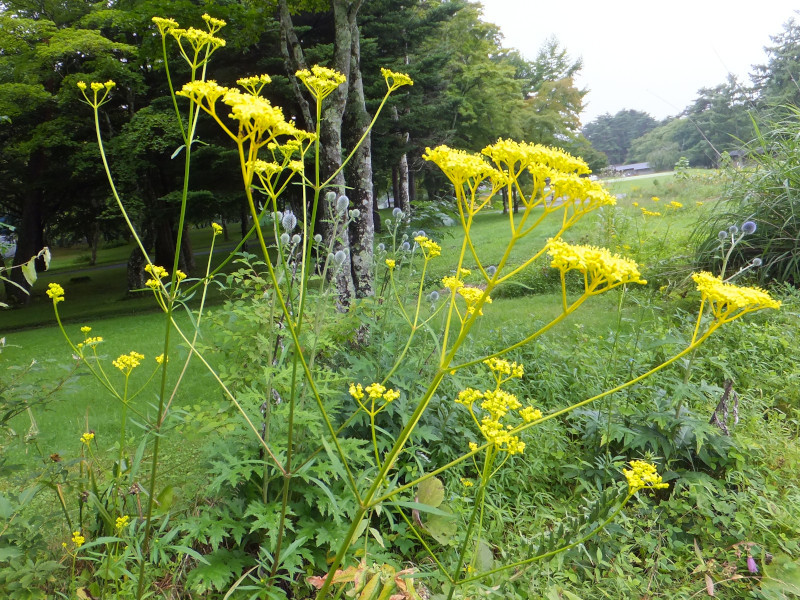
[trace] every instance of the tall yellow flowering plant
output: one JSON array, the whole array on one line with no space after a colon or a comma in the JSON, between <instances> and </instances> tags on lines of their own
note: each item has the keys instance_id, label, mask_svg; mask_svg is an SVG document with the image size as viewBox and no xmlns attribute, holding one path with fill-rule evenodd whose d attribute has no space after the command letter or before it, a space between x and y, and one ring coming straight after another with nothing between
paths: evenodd
<instances>
[{"instance_id":1,"label":"tall yellow flowering plant","mask_svg":"<svg viewBox=\"0 0 800 600\"><path fill-rule=\"evenodd\" d=\"M462 234L453 273L440 282L447 295L436 312L423 316L424 283L430 262L442 259L440 245L422 233L413 238L422 271L413 302L404 297L398 277L406 270L400 257L387 258L383 264L398 311L408 327L407 341L386 374L371 381L353 382L348 389L356 410L339 423L326 407L302 340L310 297L316 292L308 281L314 269L313 249L322 243L314 229L320 202L341 202L330 186L338 172L323 178L320 173L319 127L324 99L345 82L341 73L319 66L296 73L316 103L316 132L301 131L261 94L270 79L267 74L239 79L235 88L206 78L208 60L225 42L216 35L225 23L205 15L207 30L183 29L172 19L154 18L164 44L173 39L190 68L191 80L173 94L176 113L183 124L178 98L188 99L188 117L183 125L187 181L198 114L206 114L229 137L238 152L240 176L275 303L285 329L280 334L292 342L288 440L281 440L281 452L264 436L197 347L197 331L184 331L173 318L173 309L183 296L199 287L204 291L213 273L208 265L205 277L187 289L176 262L170 270L148 261L149 287L166 315L164 354L160 361L161 391L154 431L158 434L171 396L166 388L170 334L175 332L214 376L231 404L240 412L268 462L283 478L274 564L262 579L268 587L276 584L282 549L294 547L286 539L292 528L289 502L293 481L323 447L338 458L355 507L352 522L329 562L329 573L313 581L319 599L346 580L344 566L370 516L392 504L437 565L451 598L460 586L504 570L517 568L583 542L614 518L637 491L665 487L652 464L634 461L624 473L629 485L614 501L614 509L600 515L601 525L575 539L556 539L529 558L481 572L478 559L486 486L503 465L526 452L523 432L634 384L692 352L719 327L752 311L780 306L762 290L732 286L706 273L694 275L702 298L690 344L659 366L581 402L548 413L507 390L509 381L524 377L524 366L507 359L506 354L533 341L572 314L590 298L622 286L646 284L636 263L599 247L570 244L561 237L584 216L616 201L601 185L585 176L590 172L584 161L552 147L500 139L477 155L442 146L426 150L423 158L439 167L453 185ZM464 350L473 327L492 306L492 291L546 254L561 277L561 310L550 322L479 358ZM488 389L463 389L452 400L467 413L475 428L465 441L462 455L447 464L404 482L392 472L442 383L461 370L488 369ZM413 501L438 475L469 460L481 475L474 489L473 507L455 554L435 550L423 534L420 521L407 514L408 500ZM413 410L396 436L379 444L382 434L375 417L405 393L391 381L420 331L440 321L435 367L422 395L410 400ZM518 215L509 214L507 244L498 263L489 265L471 236L476 219L501 189L519 198L522 210ZM313 399L328 437L314 454L298 455L292 416L304 393ZM368 471L356 473L340 441L341 431L360 413L369 419L374 463ZM278 211L278 197L292 184L299 182L302 192L299 239L285 239L276 224L271 231L261 228L263 214ZM557 223L549 242L527 255L521 264L512 264L512 252L545 221ZM94 111L104 164L97 110L113 91L113 82L78 84ZM390 93L413 82L405 74L383 70L387 91L375 115L376 120ZM134 353L118 358L118 369L128 373L141 358ZM155 488L159 435L154 437L149 490ZM572 271L583 281L582 292L570 295L566 281ZM466 262L476 265L479 284L467 283ZM183 233L188 188L185 182L178 232ZM150 540L153 496L150 492L145 540ZM145 560L141 562L138 597L145 595ZM290 243L297 251L292 265L284 250ZM64 299L64 290L52 289L54 305ZM108 176L121 211L127 212ZM83 348L95 348L87 337ZM257 186L264 198L253 197Z\"/></svg>"}]
</instances>

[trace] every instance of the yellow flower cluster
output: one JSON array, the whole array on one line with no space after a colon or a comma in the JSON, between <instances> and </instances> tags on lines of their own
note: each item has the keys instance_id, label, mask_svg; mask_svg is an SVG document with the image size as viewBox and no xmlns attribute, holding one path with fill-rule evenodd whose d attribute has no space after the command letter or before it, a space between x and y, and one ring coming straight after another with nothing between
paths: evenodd
<instances>
[{"instance_id":1,"label":"yellow flower cluster","mask_svg":"<svg viewBox=\"0 0 800 600\"><path fill-rule=\"evenodd\" d=\"M622 284L633 283L645 284L646 280L642 279L638 266L634 261L613 254L606 249L583 245L571 245L560 239L550 239L547 244L548 252L552 258L551 267L559 269L564 273L574 269L586 276L586 292L590 294L597 294Z\"/></svg>"},{"instance_id":2,"label":"yellow flower cluster","mask_svg":"<svg viewBox=\"0 0 800 600\"><path fill-rule=\"evenodd\" d=\"M88 446L93 439L94 439L95 435L93 432L88 432L81 435L80 441Z\"/></svg>"},{"instance_id":3,"label":"yellow flower cluster","mask_svg":"<svg viewBox=\"0 0 800 600\"><path fill-rule=\"evenodd\" d=\"M511 378L521 378L524 374L524 366L516 362L510 362L504 359L496 357L492 357L483 361L498 380L505 376L504 381Z\"/></svg>"},{"instance_id":4,"label":"yellow flower cluster","mask_svg":"<svg viewBox=\"0 0 800 600\"><path fill-rule=\"evenodd\" d=\"M386 266L391 270L393 270L394 269L396 265L396 261L393 259L386 259L385 262Z\"/></svg>"},{"instance_id":5,"label":"yellow flower cluster","mask_svg":"<svg viewBox=\"0 0 800 600\"><path fill-rule=\"evenodd\" d=\"M130 374L133 369L139 366L140 362L145 358L142 354L132 351L130 353L119 356L116 360L112 361L112 365L122 371L126 376Z\"/></svg>"},{"instance_id":6,"label":"yellow flower cluster","mask_svg":"<svg viewBox=\"0 0 800 600\"><path fill-rule=\"evenodd\" d=\"M533 143L519 142L500 138L497 142L483 149L482 153L490 158L500 167L505 167L509 172L517 173L523 169L542 165L559 172L566 173L587 174L591 172L587 164L582 159L574 157L564 150Z\"/></svg>"},{"instance_id":7,"label":"yellow flower cluster","mask_svg":"<svg viewBox=\"0 0 800 600\"><path fill-rule=\"evenodd\" d=\"M86 337L83 342L76 344L76 348L80 349L86 346L93 346L104 341L102 336L94 336L92 337Z\"/></svg>"},{"instance_id":8,"label":"yellow flower cluster","mask_svg":"<svg viewBox=\"0 0 800 600\"><path fill-rule=\"evenodd\" d=\"M514 425L501 423L510 411L516 411L523 422L528 423L541 419L542 415L541 411L530 406L524 407L515 395L501 389L501 384L514 377L522 377L525 368L520 364L494 357L483 361L492 372L496 382L495 390L480 391L472 388L466 388L459 393L455 400L456 403L465 406L470 412L485 439L494 445L497 450L505 451L511 454L522 453L526 444L510 432L514 430ZM475 404L480 401L480 408L485 413L479 422L475 414ZM469 445L471 451L475 451L478 446L472 441Z\"/></svg>"},{"instance_id":9,"label":"yellow flower cluster","mask_svg":"<svg viewBox=\"0 0 800 600\"><path fill-rule=\"evenodd\" d=\"M271 77L265 74L237 79L237 84L253 95L259 95L264 86L272 82Z\"/></svg>"},{"instance_id":10,"label":"yellow flower cluster","mask_svg":"<svg viewBox=\"0 0 800 600\"><path fill-rule=\"evenodd\" d=\"M461 277L466 277L470 275L471 271L467 269L463 268L459 268L458 272L458 276Z\"/></svg>"},{"instance_id":11,"label":"yellow flower cluster","mask_svg":"<svg viewBox=\"0 0 800 600\"><path fill-rule=\"evenodd\" d=\"M440 256L441 252L441 247L436 243L425 236L418 235L414 239L420 246L426 259L434 258Z\"/></svg>"},{"instance_id":12,"label":"yellow flower cluster","mask_svg":"<svg viewBox=\"0 0 800 600\"><path fill-rule=\"evenodd\" d=\"M399 391L388 388L379 383L373 383L364 388L359 384L351 383L349 387L349 393L369 415L374 416L377 414L390 403L396 400L400 397ZM365 397L365 391L367 396L371 403L371 407L367 408L362 402ZM383 403L377 408L374 407L377 400L383 400Z\"/></svg>"},{"instance_id":13,"label":"yellow flower cluster","mask_svg":"<svg viewBox=\"0 0 800 600\"><path fill-rule=\"evenodd\" d=\"M85 334L88 334L91 330L92 328L89 326L82 326L80 329L81 332Z\"/></svg>"},{"instance_id":14,"label":"yellow flower cluster","mask_svg":"<svg viewBox=\"0 0 800 600\"><path fill-rule=\"evenodd\" d=\"M683 204L679 202L675 201L671 201L668 205L670 207L675 209L679 209L683 207Z\"/></svg>"},{"instance_id":15,"label":"yellow flower cluster","mask_svg":"<svg viewBox=\"0 0 800 600\"><path fill-rule=\"evenodd\" d=\"M332 69L316 65L309 70L305 69L297 71L296 75L313 95L320 100L326 97L346 81L346 77L342 74Z\"/></svg>"},{"instance_id":16,"label":"yellow flower cluster","mask_svg":"<svg viewBox=\"0 0 800 600\"><path fill-rule=\"evenodd\" d=\"M659 202L660 200L660 198L656 196L654 196L650 199L654 202Z\"/></svg>"},{"instance_id":17,"label":"yellow flower cluster","mask_svg":"<svg viewBox=\"0 0 800 600\"><path fill-rule=\"evenodd\" d=\"M461 404L467 407L471 407L476 401L483 398L483 393L479 391L472 388L466 388L459 393L455 401L456 403Z\"/></svg>"},{"instance_id":18,"label":"yellow flower cluster","mask_svg":"<svg viewBox=\"0 0 800 600\"><path fill-rule=\"evenodd\" d=\"M51 298L54 304L64 301L64 290L62 286L56 283L50 283L46 292L47 296Z\"/></svg>"},{"instance_id":19,"label":"yellow flower cluster","mask_svg":"<svg viewBox=\"0 0 800 600\"><path fill-rule=\"evenodd\" d=\"M183 50L182 42L186 41L190 45L194 53L198 54L206 49L211 52L226 45L225 39L214 36L212 32L202 30L190 27L191 28L170 28L166 31L176 39ZM194 63L186 57L188 62Z\"/></svg>"},{"instance_id":20,"label":"yellow flower cluster","mask_svg":"<svg viewBox=\"0 0 800 600\"><path fill-rule=\"evenodd\" d=\"M616 197L610 194L599 181L594 181L585 177L581 177L574 173L564 173L552 170L540 172L540 177L545 176L550 178L550 194L553 199L547 206L548 211L558 210L562 207L571 207L576 213L575 218L603 206L612 206L616 204Z\"/></svg>"},{"instance_id":21,"label":"yellow flower cluster","mask_svg":"<svg viewBox=\"0 0 800 600\"><path fill-rule=\"evenodd\" d=\"M651 211L643 207L639 207L641 211L644 216L661 216L661 212L655 211Z\"/></svg>"},{"instance_id":22,"label":"yellow flower cluster","mask_svg":"<svg viewBox=\"0 0 800 600\"><path fill-rule=\"evenodd\" d=\"M147 264L144 270L152 275L157 279L148 279L145 283L146 286L154 290L160 286L160 280L169 276L168 271L164 268L160 266L151 264Z\"/></svg>"},{"instance_id":23,"label":"yellow flower cluster","mask_svg":"<svg viewBox=\"0 0 800 600\"><path fill-rule=\"evenodd\" d=\"M438 166L453 184L457 190L463 189L463 185L468 182L474 187L481 182L487 179L492 179L496 184L506 182L505 176L498 170L493 167L479 155L460 150L449 148L443 144L433 149L427 147L422 159L432 162Z\"/></svg>"},{"instance_id":24,"label":"yellow flower cluster","mask_svg":"<svg viewBox=\"0 0 800 600\"><path fill-rule=\"evenodd\" d=\"M780 309L781 302L773 299L765 290L755 287L738 286L724 282L718 277L706 272L702 272L691 275L701 293L702 300L710 303L712 314L721 321L726 322L737 318L745 313L767 308Z\"/></svg>"},{"instance_id":25,"label":"yellow flower cluster","mask_svg":"<svg viewBox=\"0 0 800 600\"><path fill-rule=\"evenodd\" d=\"M531 422L536 421L542 418L542 413L539 409L535 409L531 406L528 406L519 410L520 417L521 416L524 422L528 423Z\"/></svg>"},{"instance_id":26,"label":"yellow flower cluster","mask_svg":"<svg viewBox=\"0 0 800 600\"><path fill-rule=\"evenodd\" d=\"M116 518L115 527L118 530L122 530L128 525L130 521L130 517L128 515L124 515Z\"/></svg>"},{"instance_id":27,"label":"yellow flower cluster","mask_svg":"<svg viewBox=\"0 0 800 600\"><path fill-rule=\"evenodd\" d=\"M463 486L467 488L469 487L473 487L474 483L470 480L466 478L461 478L460 480Z\"/></svg>"},{"instance_id":28,"label":"yellow flower cluster","mask_svg":"<svg viewBox=\"0 0 800 600\"><path fill-rule=\"evenodd\" d=\"M160 34L163 36L165 32L179 27L178 22L171 18L152 17L152 21L156 24Z\"/></svg>"},{"instance_id":29,"label":"yellow flower cluster","mask_svg":"<svg viewBox=\"0 0 800 600\"><path fill-rule=\"evenodd\" d=\"M73 531L71 540L76 547L82 546L86 542L85 538L80 531Z\"/></svg>"},{"instance_id":30,"label":"yellow flower cluster","mask_svg":"<svg viewBox=\"0 0 800 600\"><path fill-rule=\"evenodd\" d=\"M161 365L165 362L164 361L165 358L163 353L155 357L157 364Z\"/></svg>"},{"instance_id":31,"label":"yellow flower cluster","mask_svg":"<svg viewBox=\"0 0 800 600\"><path fill-rule=\"evenodd\" d=\"M463 284L465 283L456 277L450 276L446 276L442 279L442 283L444 287L449 289L454 292L465 285Z\"/></svg>"},{"instance_id":32,"label":"yellow flower cluster","mask_svg":"<svg viewBox=\"0 0 800 600\"><path fill-rule=\"evenodd\" d=\"M654 464L643 461L635 460L630 462L631 469L624 469L623 472L629 485L629 493L632 494L642 489L663 489L668 488L668 484L663 482Z\"/></svg>"},{"instance_id":33,"label":"yellow flower cluster","mask_svg":"<svg viewBox=\"0 0 800 600\"><path fill-rule=\"evenodd\" d=\"M413 83L410 77L406 74L395 72L385 68L381 68L381 73L385 80L386 80L387 86L390 92L395 90L400 87L407 85L412 87Z\"/></svg>"},{"instance_id":34,"label":"yellow flower cluster","mask_svg":"<svg viewBox=\"0 0 800 600\"><path fill-rule=\"evenodd\" d=\"M477 309L477 314L483 316L482 305L478 309L478 304L483 297L484 299L483 304L492 304L492 298L487 295L484 298L484 290L471 286L461 286L457 291L464 299L466 303L467 309L466 311L467 315L473 315Z\"/></svg>"},{"instance_id":35,"label":"yellow flower cluster","mask_svg":"<svg viewBox=\"0 0 800 600\"><path fill-rule=\"evenodd\" d=\"M213 221L212 225L213 235L221 235L223 232L223 227L219 224Z\"/></svg>"}]
</instances>

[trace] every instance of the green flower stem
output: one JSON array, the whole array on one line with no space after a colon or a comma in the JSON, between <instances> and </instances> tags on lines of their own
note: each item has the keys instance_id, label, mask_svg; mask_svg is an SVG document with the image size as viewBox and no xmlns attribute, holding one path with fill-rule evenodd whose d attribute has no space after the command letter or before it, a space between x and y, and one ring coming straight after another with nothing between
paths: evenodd
<instances>
[{"instance_id":1,"label":"green flower stem","mask_svg":"<svg viewBox=\"0 0 800 600\"><path fill-rule=\"evenodd\" d=\"M447 600L452 600L464 562L465 557L470 538L478 513L482 513L485 491L491 476L491 468L494 461L495 451L494 446L488 446L481 475L481 480L475 495L473 507L459 552L453 574L449 577L450 581L450 588L447 596Z\"/></svg>"},{"instance_id":2,"label":"green flower stem","mask_svg":"<svg viewBox=\"0 0 800 600\"><path fill-rule=\"evenodd\" d=\"M616 518L629 501L633 494L629 493L619 506L604 522L584 536L568 545L537 556L531 557L506 565L460 580L458 583L463 584L479 580L491 575L529 564L535 561L541 560L570 549L587 541L596 535Z\"/></svg>"},{"instance_id":3,"label":"green flower stem","mask_svg":"<svg viewBox=\"0 0 800 600\"><path fill-rule=\"evenodd\" d=\"M275 456L271 449L262 439L258 430L243 408L232 393L227 387L213 368L188 337L173 318L172 323L173 326L181 338L187 345L191 353L195 355L206 368L218 384L228 398L235 406L251 430L255 434L261 445L273 460L277 468L284 474L283 466L279 459Z\"/></svg>"}]
</instances>

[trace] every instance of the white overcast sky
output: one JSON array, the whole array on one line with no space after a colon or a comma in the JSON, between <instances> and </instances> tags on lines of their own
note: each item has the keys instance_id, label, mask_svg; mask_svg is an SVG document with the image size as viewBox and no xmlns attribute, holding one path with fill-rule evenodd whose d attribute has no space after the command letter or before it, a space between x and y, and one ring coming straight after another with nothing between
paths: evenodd
<instances>
[{"instance_id":1,"label":"white overcast sky","mask_svg":"<svg viewBox=\"0 0 800 600\"><path fill-rule=\"evenodd\" d=\"M748 83L752 65L767 62L763 47L771 44L770 37L781 32L784 23L793 17L800 19L795 12L800 6L796 0L727 0L672 0L656 2L623 0L602 1L598 0L482 0L485 20L499 26L504 34L506 46L516 48L528 59L534 59L539 48L548 37L555 36L573 58L583 57L583 69L577 85L589 89L582 118L584 125L602 113L613 114L622 109L634 109L647 112L658 119L681 112L697 95L697 89L723 84L729 72L739 76L741 81Z\"/></svg>"}]
</instances>

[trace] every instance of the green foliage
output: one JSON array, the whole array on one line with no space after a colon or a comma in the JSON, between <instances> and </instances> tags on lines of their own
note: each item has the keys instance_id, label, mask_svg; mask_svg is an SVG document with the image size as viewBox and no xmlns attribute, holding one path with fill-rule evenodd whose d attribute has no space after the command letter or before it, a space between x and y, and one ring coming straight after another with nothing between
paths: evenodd
<instances>
[{"instance_id":1,"label":"green foliage","mask_svg":"<svg viewBox=\"0 0 800 600\"><path fill-rule=\"evenodd\" d=\"M774 281L797 283L800 279L800 247L798 243L798 197L796 191L798 184L798 143L796 134L800 121L800 112L795 108L790 110L790 115L779 121L768 120L759 127L755 141L748 146L748 155L753 167L732 171L725 193L726 202L707 220L698 225L694 237L698 263L706 268L723 260L717 233L733 225L740 227L744 221L754 221L758 228L733 249L729 262L732 271L745 268L757 258L763 265L751 271L761 282Z\"/></svg>"}]
</instances>

